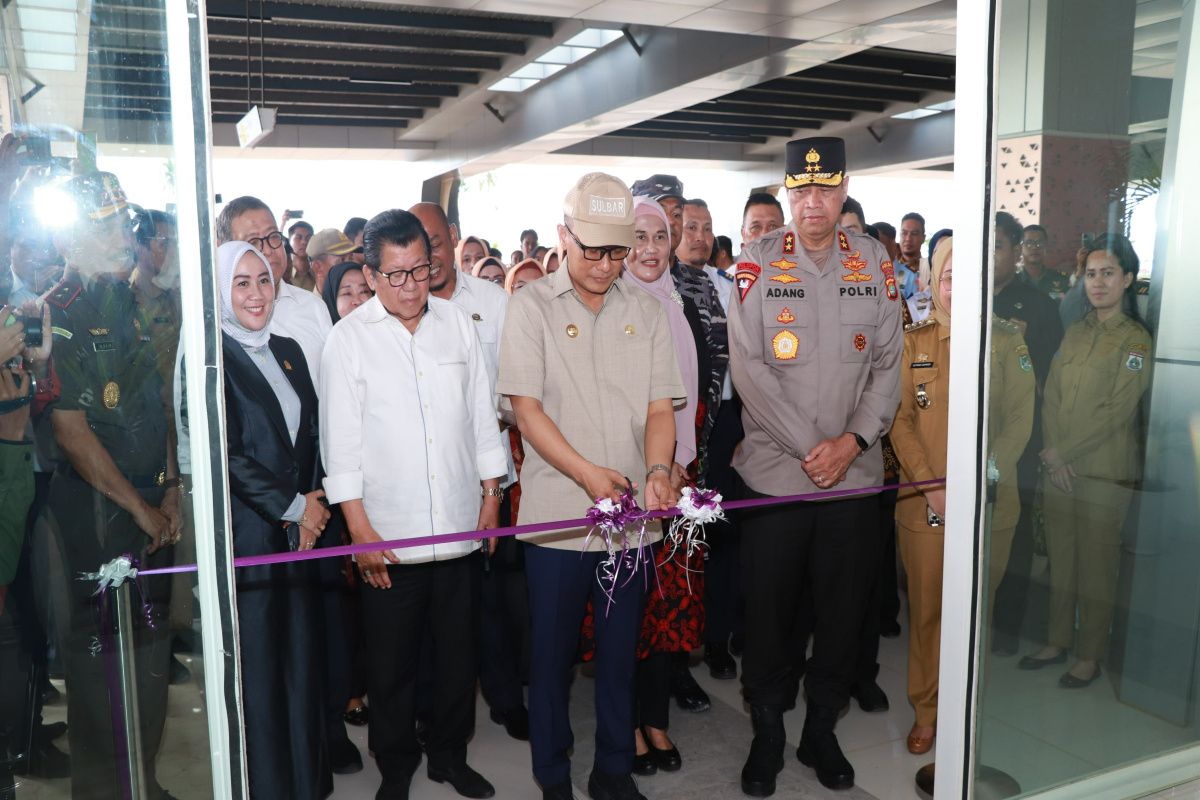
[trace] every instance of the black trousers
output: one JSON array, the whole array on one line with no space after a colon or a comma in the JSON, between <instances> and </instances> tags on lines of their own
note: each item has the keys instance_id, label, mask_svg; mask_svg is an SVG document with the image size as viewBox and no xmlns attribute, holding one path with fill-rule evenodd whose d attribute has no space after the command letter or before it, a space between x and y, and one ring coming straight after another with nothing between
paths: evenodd
<instances>
[{"instance_id":1,"label":"black trousers","mask_svg":"<svg viewBox=\"0 0 1200 800\"><path fill-rule=\"evenodd\" d=\"M415 735L415 712L418 658L426 632L431 636L434 671L432 714L427 743L430 764L441 769L465 762L467 742L474 729L477 652L474 622L479 600L480 557L476 553L451 560L387 566L392 588L379 590L363 584L361 598L368 654L367 685L372 709L369 719L369 744L385 782L407 782L420 760L420 750Z\"/></svg>"},{"instance_id":2,"label":"black trousers","mask_svg":"<svg viewBox=\"0 0 1200 800\"><path fill-rule=\"evenodd\" d=\"M744 605L740 576L740 533L736 515L730 514L725 522L709 526L707 533L709 547L705 564L705 642L725 644L732 635L744 633ZM731 466L734 451L744 436L741 420L741 405L736 397L721 404L708 444L708 487L717 489L727 501L741 496L743 489L740 478Z\"/></svg>"},{"instance_id":3,"label":"black trousers","mask_svg":"<svg viewBox=\"0 0 1200 800\"><path fill-rule=\"evenodd\" d=\"M347 606L353 601L347 596L344 558L318 559L313 565L319 601L319 613L323 622L321 695L324 701L325 737L331 745L348 739L344 719L347 703L354 694L354 667L355 649L361 645L356 639L361 636L361 626L346 626ZM339 508L334 507L324 533L317 541L317 548L335 547L344 544L345 521Z\"/></svg>"},{"instance_id":4,"label":"black trousers","mask_svg":"<svg viewBox=\"0 0 1200 800\"><path fill-rule=\"evenodd\" d=\"M580 632L589 596L594 604L596 650L595 707L597 720L594 768L611 775L628 775L632 770L634 754L634 680L637 644L643 615L645 586L641 579L631 580L617 587L611 607L597 585L596 570L605 554L528 545L526 554L533 636L529 694L530 739L534 776L542 787L556 786L570 781L570 754L574 741L569 715L571 669L577 658Z\"/></svg>"},{"instance_id":5,"label":"black trousers","mask_svg":"<svg viewBox=\"0 0 1200 800\"><path fill-rule=\"evenodd\" d=\"M666 730L669 726L669 716L671 693L672 659L677 653L665 652L655 652L638 662L636 670L636 720L638 726Z\"/></svg>"},{"instance_id":6,"label":"black trousers","mask_svg":"<svg viewBox=\"0 0 1200 800\"><path fill-rule=\"evenodd\" d=\"M114 728L120 710L115 698L110 698L107 659L95 647L101 638L93 584L72 579L81 572L94 572L101 564L126 553L141 554L149 541L129 514L77 478L56 473L51 482L48 501L38 525L41 535L57 535L67 576L66 633L60 648L66 670L69 740L72 765L72 799L77 800L114 800L121 795L117 740L124 733ZM149 614L135 613L134 650L138 688L138 705L143 767L151 797L156 797L155 762L165 722L170 655L169 624L170 575L137 580ZM169 565L174 561L170 547L140 559L143 569ZM162 489L138 490L146 502L157 507L162 501Z\"/></svg>"},{"instance_id":7,"label":"black trousers","mask_svg":"<svg viewBox=\"0 0 1200 800\"><path fill-rule=\"evenodd\" d=\"M496 713L508 713L525 705L523 687L528 679L530 644L530 617L524 553L525 545L513 536L499 538L495 552L489 560L489 568L483 573L480 610L480 686L484 699ZM511 525L511 503L509 490L505 489L500 511L500 526Z\"/></svg>"},{"instance_id":8,"label":"black trousers","mask_svg":"<svg viewBox=\"0 0 1200 800\"><path fill-rule=\"evenodd\" d=\"M797 676L804 667L802 646L795 637L807 590L811 599L813 650L805 671L805 686L809 704L837 711L846 704L855 674L868 591L878 572L878 497L868 497L772 506L742 512L742 564L746 603L746 640L742 663L744 696L749 704L782 708L793 705L798 687ZM765 496L747 489L746 496L754 498Z\"/></svg>"},{"instance_id":9,"label":"black trousers","mask_svg":"<svg viewBox=\"0 0 1200 800\"><path fill-rule=\"evenodd\" d=\"M877 526L878 536L876 550L880 560L878 573L870 583L859 643L859 653L856 664L855 683L871 683L877 678L879 671L878 657L881 626L882 621L889 618L894 621L899 609L896 574L896 539L895 512L897 490L889 490L876 495L878 504ZM889 611L893 603L895 610Z\"/></svg>"}]
</instances>

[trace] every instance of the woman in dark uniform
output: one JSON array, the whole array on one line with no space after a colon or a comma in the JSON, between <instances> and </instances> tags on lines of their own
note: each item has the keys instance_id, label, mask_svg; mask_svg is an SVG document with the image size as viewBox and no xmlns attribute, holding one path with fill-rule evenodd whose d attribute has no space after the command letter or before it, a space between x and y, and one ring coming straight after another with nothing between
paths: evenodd
<instances>
[{"instance_id":1,"label":"woman in dark uniform","mask_svg":"<svg viewBox=\"0 0 1200 800\"><path fill-rule=\"evenodd\" d=\"M250 243L229 241L218 249L231 510L235 557L312 549L330 517L318 486L317 400L302 351L294 340L270 335L268 328L273 308L274 286L268 262ZM312 562L238 568L236 572L237 603L250 794L253 799L312 800L332 794L332 779L325 742L319 654L323 639Z\"/></svg>"}]
</instances>

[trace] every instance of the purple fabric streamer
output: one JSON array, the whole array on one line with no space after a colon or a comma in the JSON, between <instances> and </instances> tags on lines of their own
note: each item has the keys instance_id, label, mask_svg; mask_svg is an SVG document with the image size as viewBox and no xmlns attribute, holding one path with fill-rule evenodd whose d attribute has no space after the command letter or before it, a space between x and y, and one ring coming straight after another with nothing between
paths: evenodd
<instances>
[{"instance_id":1,"label":"purple fabric streamer","mask_svg":"<svg viewBox=\"0 0 1200 800\"><path fill-rule=\"evenodd\" d=\"M586 528L591 526L591 519L582 518L499 528L485 531L477 530L368 543L346 545L310 550L234 558L234 567L239 568L345 556L427 545L436 545L506 536L535 534L574 528ZM733 501L721 504L727 510L745 509L810 501L836 500L881 493L885 491L941 485L945 483L945 477L924 481L867 487L858 489L833 490L781 497L770 497ZM194 572L198 569L194 563L141 571L140 575L145 576ZM664 511L645 512L647 521L679 515L677 508Z\"/></svg>"}]
</instances>

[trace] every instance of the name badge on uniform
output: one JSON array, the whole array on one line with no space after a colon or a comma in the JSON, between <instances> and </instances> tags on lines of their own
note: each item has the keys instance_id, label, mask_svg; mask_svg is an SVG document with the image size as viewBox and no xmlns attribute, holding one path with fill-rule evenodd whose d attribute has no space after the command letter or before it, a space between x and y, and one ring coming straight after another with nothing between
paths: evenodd
<instances>
[{"instance_id":1,"label":"name badge on uniform","mask_svg":"<svg viewBox=\"0 0 1200 800\"><path fill-rule=\"evenodd\" d=\"M93 349L95 353L115 351L117 347L115 343L110 341L98 341L92 343Z\"/></svg>"},{"instance_id":2,"label":"name badge on uniform","mask_svg":"<svg viewBox=\"0 0 1200 800\"><path fill-rule=\"evenodd\" d=\"M914 369L929 368L934 366L933 362L925 360L927 361L915 361L910 364L910 368Z\"/></svg>"}]
</instances>

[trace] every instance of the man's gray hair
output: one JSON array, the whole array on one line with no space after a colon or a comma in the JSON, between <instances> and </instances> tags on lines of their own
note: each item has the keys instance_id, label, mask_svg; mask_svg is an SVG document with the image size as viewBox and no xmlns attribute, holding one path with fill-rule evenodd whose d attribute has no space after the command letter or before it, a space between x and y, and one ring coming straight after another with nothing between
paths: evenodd
<instances>
[{"instance_id":1,"label":"man's gray hair","mask_svg":"<svg viewBox=\"0 0 1200 800\"><path fill-rule=\"evenodd\" d=\"M246 195L235 198L225 205L217 219L215 227L215 234L218 246L234 240L232 229L234 221L247 212L258 210L265 210L271 214L271 209L262 201L255 197Z\"/></svg>"}]
</instances>

